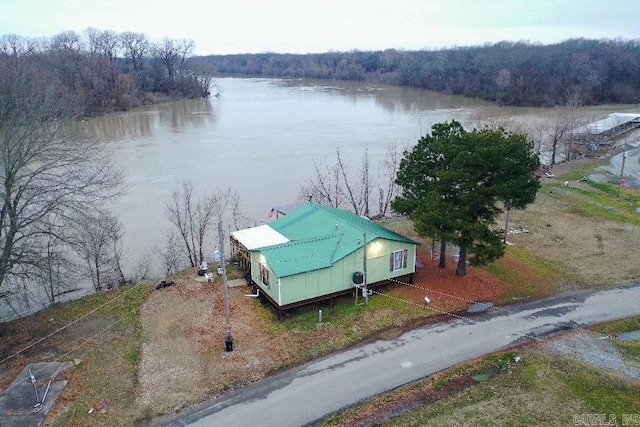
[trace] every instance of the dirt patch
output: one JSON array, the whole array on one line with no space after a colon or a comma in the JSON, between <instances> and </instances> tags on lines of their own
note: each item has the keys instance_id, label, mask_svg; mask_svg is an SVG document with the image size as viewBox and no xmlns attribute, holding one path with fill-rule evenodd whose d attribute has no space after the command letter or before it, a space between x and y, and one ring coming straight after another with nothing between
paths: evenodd
<instances>
[{"instance_id":1,"label":"dirt patch","mask_svg":"<svg viewBox=\"0 0 640 427\"><path fill-rule=\"evenodd\" d=\"M429 307L447 312L465 310L475 302L500 301L504 296L508 285L486 270L468 266L466 276L456 276L455 272L457 265L456 259L452 258L447 259L446 268L439 268L439 259L432 259L428 248L423 245L418 247L418 257L424 266L417 269L413 282L413 286L394 286L391 292L395 295L419 305L424 304L424 297L427 296L430 300Z\"/></svg>"},{"instance_id":2,"label":"dirt patch","mask_svg":"<svg viewBox=\"0 0 640 427\"><path fill-rule=\"evenodd\" d=\"M561 355L564 357L575 359L598 368L603 368L615 373L623 377L640 380L640 366L633 366L624 356L621 350L613 343L611 339L603 335L597 334L587 330L575 330L575 331L557 336L545 342L543 347L546 351Z\"/></svg>"},{"instance_id":3,"label":"dirt patch","mask_svg":"<svg viewBox=\"0 0 640 427\"><path fill-rule=\"evenodd\" d=\"M234 353L225 352L226 324L222 284L204 282L193 279L178 280L174 286L155 292L144 305L142 317L148 340L143 346L142 361L140 367L140 386L139 403L142 407L153 408L154 415L175 412L190 404L221 393L228 388L238 387L263 377L277 365L273 353L274 347L257 317L255 299L243 296L250 291L246 288L230 288L230 314L233 326Z\"/></svg>"},{"instance_id":4,"label":"dirt patch","mask_svg":"<svg viewBox=\"0 0 640 427\"><path fill-rule=\"evenodd\" d=\"M270 373L298 362L306 346L330 346L342 338L329 324L317 324L315 330L302 336L301 330L284 328L270 317L270 310L260 300L246 296L251 290L247 287L230 288L230 314L235 349L231 354L225 351L226 326L222 285L218 282L208 283L188 278L178 280L174 286L154 292L143 307L142 320L147 339L143 346L142 361L140 367L140 390L138 404L148 413L155 415L176 412L192 404L263 378ZM378 290L412 304L422 305L427 294L436 310L426 314L440 315L444 311L464 310L475 301L495 301L505 293L505 284L484 270L469 267L466 277L455 276L455 260L449 259L445 269L437 268L437 261L427 256L426 249L421 247L418 252L424 266L418 269L412 286L395 283L384 286ZM351 299L343 299L339 303L352 304ZM390 328L390 333L400 332Z\"/></svg>"},{"instance_id":5,"label":"dirt patch","mask_svg":"<svg viewBox=\"0 0 640 427\"><path fill-rule=\"evenodd\" d=\"M388 422L392 419L422 406L434 403L463 391L477 383L470 375L465 375L456 377L444 382L433 381L427 385L404 391L401 398L388 401L376 401L365 406L359 410L340 419L340 421L331 423L331 426L339 427L338 426L361 427L378 425L382 425Z\"/></svg>"}]
</instances>

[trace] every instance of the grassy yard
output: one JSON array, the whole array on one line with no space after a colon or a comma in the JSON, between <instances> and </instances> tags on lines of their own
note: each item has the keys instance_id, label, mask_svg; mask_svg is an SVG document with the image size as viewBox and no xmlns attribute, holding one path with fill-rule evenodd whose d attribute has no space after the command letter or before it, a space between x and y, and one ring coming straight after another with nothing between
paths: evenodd
<instances>
[{"instance_id":1,"label":"grassy yard","mask_svg":"<svg viewBox=\"0 0 640 427\"><path fill-rule=\"evenodd\" d=\"M106 293L94 294L69 303L53 306L27 318L0 325L0 338L3 344L0 353L0 359L8 358L0 371L0 388L4 389L28 362L81 359L82 363L63 374L62 378L70 381L52 413L56 416L55 425L75 426L88 425L131 425L132 414L136 413L135 403L138 379L138 370L144 333L140 320L140 310L152 289L151 284L143 284L132 287L122 288ZM104 402L112 413L118 413L119 417L109 419L101 414L94 415L88 424L87 415L91 408ZM47 336L51 336L40 343L29 348L25 345Z\"/></svg>"},{"instance_id":2,"label":"grassy yard","mask_svg":"<svg viewBox=\"0 0 640 427\"><path fill-rule=\"evenodd\" d=\"M578 178L586 175L599 164L591 162L554 179L545 181L537 197L536 202L525 210L512 213L511 225L522 227L529 232L511 236L509 241L521 249L519 257L528 257L531 262L548 266L565 277L557 281L554 292L579 288L600 287L635 282L640 276L640 264L636 262L638 247L637 243L640 239L640 189L624 189L618 196L618 186L614 183L601 183L590 181L582 181Z\"/></svg>"}]
</instances>

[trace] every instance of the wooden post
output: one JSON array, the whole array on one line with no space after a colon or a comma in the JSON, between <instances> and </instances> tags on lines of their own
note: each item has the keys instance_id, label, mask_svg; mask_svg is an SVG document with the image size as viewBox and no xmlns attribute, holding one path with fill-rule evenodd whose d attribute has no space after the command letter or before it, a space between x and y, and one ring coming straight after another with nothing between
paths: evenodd
<instances>
[{"instance_id":1,"label":"wooden post","mask_svg":"<svg viewBox=\"0 0 640 427\"><path fill-rule=\"evenodd\" d=\"M506 214L506 221L505 226L504 239L503 241L506 245L509 229L510 213L510 209L508 208L507 207Z\"/></svg>"},{"instance_id":2,"label":"wooden post","mask_svg":"<svg viewBox=\"0 0 640 427\"><path fill-rule=\"evenodd\" d=\"M620 196L622 183L624 171L624 169L627 151L626 153L626 143L625 145L625 150L623 153L621 169L619 181L617 196L619 198Z\"/></svg>"}]
</instances>

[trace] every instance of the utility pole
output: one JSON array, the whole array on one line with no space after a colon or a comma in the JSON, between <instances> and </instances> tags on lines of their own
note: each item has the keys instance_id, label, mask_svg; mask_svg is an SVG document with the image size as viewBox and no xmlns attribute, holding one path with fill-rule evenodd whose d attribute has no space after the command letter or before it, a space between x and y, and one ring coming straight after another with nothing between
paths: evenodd
<instances>
[{"instance_id":1,"label":"utility pole","mask_svg":"<svg viewBox=\"0 0 640 427\"><path fill-rule=\"evenodd\" d=\"M507 243L508 234L509 232L510 212L510 209L511 208L507 207L506 212L506 219L504 236L503 243Z\"/></svg>"},{"instance_id":2,"label":"utility pole","mask_svg":"<svg viewBox=\"0 0 640 427\"><path fill-rule=\"evenodd\" d=\"M621 169L619 181L617 197L619 198L620 196L622 183L623 181L623 177L625 162L627 154L626 147L626 143L625 146L625 151L623 151L623 155L622 160Z\"/></svg>"},{"instance_id":3,"label":"utility pole","mask_svg":"<svg viewBox=\"0 0 640 427\"><path fill-rule=\"evenodd\" d=\"M367 244L366 233L363 233L364 244L363 249L364 247L363 266L363 286L365 301L365 306L369 305L368 304L368 300L367 277L367 257L366 248Z\"/></svg>"},{"instance_id":4,"label":"utility pole","mask_svg":"<svg viewBox=\"0 0 640 427\"><path fill-rule=\"evenodd\" d=\"M226 336L224 341L225 343L225 347L227 352L233 351L233 339L231 335L230 315L229 304L229 297L227 279L226 268L226 264L224 252L224 237L223 233L222 222L219 222L218 226L219 240L221 259L223 279L224 298L225 306Z\"/></svg>"}]
</instances>

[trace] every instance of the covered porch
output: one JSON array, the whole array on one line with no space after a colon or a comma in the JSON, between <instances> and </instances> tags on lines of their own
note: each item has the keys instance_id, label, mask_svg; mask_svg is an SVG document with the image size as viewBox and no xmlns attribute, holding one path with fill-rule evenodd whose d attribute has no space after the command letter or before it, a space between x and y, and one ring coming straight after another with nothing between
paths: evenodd
<instances>
[{"instance_id":1,"label":"covered porch","mask_svg":"<svg viewBox=\"0 0 640 427\"><path fill-rule=\"evenodd\" d=\"M272 228L268 225L261 225L256 227L236 231L231 233L230 238L231 256L237 260L239 268L246 274L251 274L251 251L266 247L289 242L287 238Z\"/></svg>"}]
</instances>

